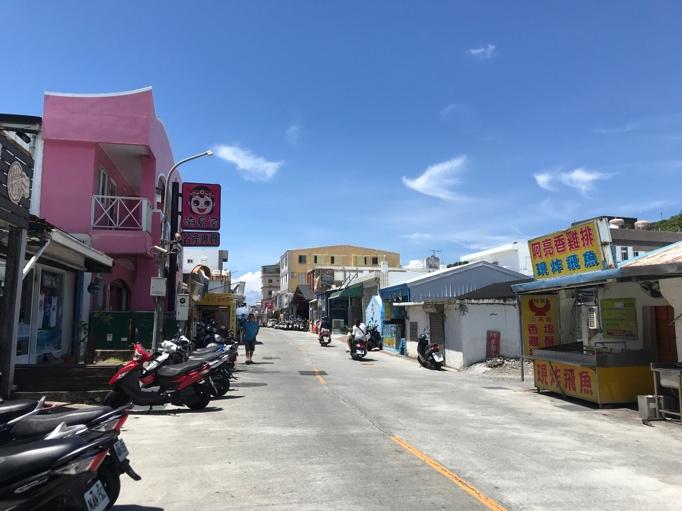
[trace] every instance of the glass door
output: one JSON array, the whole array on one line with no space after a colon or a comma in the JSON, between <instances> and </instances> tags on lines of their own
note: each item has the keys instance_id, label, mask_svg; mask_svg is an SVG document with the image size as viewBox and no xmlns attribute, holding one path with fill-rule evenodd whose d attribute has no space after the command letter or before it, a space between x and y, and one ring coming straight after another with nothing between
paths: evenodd
<instances>
[{"instance_id":1,"label":"glass door","mask_svg":"<svg viewBox=\"0 0 682 511\"><path fill-rule=\"evenodd\" d=\"M42 268L40 272L39 290L37 314L35 323L37 328L35 353L39 356L48 353L60 352L62 350L63 338L64 290L64 273L60 271Z\"/></svg>"},{"instance_id":2,"label":"glass door","mask_svg":"<svg viewBox=\"0 0 682 511\"><path fill-rule=\"evenodd\" d=\"M34 296L34 284L36 276L36 272L33 268L23 280L19 320L17 327L17 341L16 364L28 364L30 361L31 331Z\"/></svg>"}]
</instances>

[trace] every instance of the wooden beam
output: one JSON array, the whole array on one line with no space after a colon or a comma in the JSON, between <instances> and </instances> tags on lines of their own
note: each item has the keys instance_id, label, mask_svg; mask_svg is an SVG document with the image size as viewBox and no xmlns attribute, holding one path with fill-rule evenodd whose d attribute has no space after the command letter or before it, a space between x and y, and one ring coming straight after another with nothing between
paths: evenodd
<instances>
[{"instance_id":1,"label":"wooden beam","mask_svg":"<svg viewBox=\"0 0 682 511\"><path fill-rule=\"evenodd\" d=\"M21 301L22 283L22 273L25 257L27 234L27 230L10 226L8 238L7 256L5 278L4 295L0 305L0 316L3 320L0 324L0 397L9 398L12 392L17 344L18 325Z\"/></svg>"}]
</instances>

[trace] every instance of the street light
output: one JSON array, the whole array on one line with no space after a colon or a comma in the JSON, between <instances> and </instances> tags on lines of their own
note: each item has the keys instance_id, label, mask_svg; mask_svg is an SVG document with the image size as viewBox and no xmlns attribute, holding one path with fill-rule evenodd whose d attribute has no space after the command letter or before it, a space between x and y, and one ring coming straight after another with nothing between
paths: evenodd
<instances>
[{"instance_id":1,"label":"street light","mask_svg":"<svg viewBox=\"0 0 682 511\"><path fill-rule=\"evenodd\" d=\"M173 165L167 174L165 186L163 214L161 230L160 248L158 258L157 276L164 279L165 269L165 260L170 251L171 240L169 231L170 227L168 221L170 214L170 207L173 199L169 191L173 175L178 167L190 161L206 156L213 156L213 151L207 150L203 152L186 158ZM155 296L155 306L154 321L152 343L152 351L155 351L163 328L163 296Z\"/></svg>"}]
</instances>

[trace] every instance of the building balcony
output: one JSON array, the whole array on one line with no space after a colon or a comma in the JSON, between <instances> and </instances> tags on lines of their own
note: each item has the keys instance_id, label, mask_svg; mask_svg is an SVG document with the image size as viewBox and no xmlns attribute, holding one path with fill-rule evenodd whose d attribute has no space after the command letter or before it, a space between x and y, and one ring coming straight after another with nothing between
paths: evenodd
<instances>
[{"instance_id":1,"label":"building balcony","mask_svg":"<svg viewBox=\"0 0 682 511\"><path fill-rule=\"evenodd\" d=\"M91 224L90 233L94 247L108 254L139 254L148 253L152 246L152 237L158 237L160 226L159 218L155 221L158 227L154 228L152 204L147 198L115 196L93 195L91 206Z\"/></svg>"},{"instance_id":2,"label":"building balcony","mask_svg":"<svg viewBox=\"0 0 682 511\"><path fill-rule=\"evenodd\" d=\"M91 229L142 231L151 233L152 206L148 199L140 197L128 197L114 196L94 195L92 198L91 221Z\"/></svg>"}]
</instances>

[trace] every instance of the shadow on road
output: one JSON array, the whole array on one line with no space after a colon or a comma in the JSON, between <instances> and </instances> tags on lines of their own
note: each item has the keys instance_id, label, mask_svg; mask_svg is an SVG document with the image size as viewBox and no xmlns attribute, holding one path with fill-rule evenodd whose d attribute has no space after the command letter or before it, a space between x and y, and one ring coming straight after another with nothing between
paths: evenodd
<instances>
[{"instance_id":1,"label":"shadow on road","mask_svg":"<svg viewBox=\"0 0 682 511\"><path fill-rule=\"evenodd\" d=\"M245 397L244 395L224 395L224 396L212 398L212 401L228 400L235 399L239 399ZM235 389L229 389L232 390L237 390Z\"/></svg>"},{"instance_id":2,"label":"shadow on road","mask_svg":"<svg viewBox=\"0 0 682 511\"><path fill-rule=\"evenodd\" d=\"M162 409L142 410L134 410L128 413L131 415L167 415L192 414L205 413L218 412L224 409L217 407L208 407L201 410L192 410L185 408Z\"/></svg>"},{"instance_id":3,"label":"shadow on road","mask_svg":"<svg viewBox=\"0 0 682 511\"><path fill-rule=\"evenodd\" d=\"M245 382L243 383L234 383L233 382L232 387L236 388L245 387L258 387L267 386L268 384L269 383L255 382Z\"/></svg>"},{"instance_id":4,"label":"shadow on road","mask_svg":"<svg viewBox=\"0 0 682 511\"><path fill-rule=\"evenodd\" d=\"M112 510L117 511L163 511L163 508L157 507L148 506L132 505L121 505L119 506L113 506Z\"/></svg>"}]
</instances>

